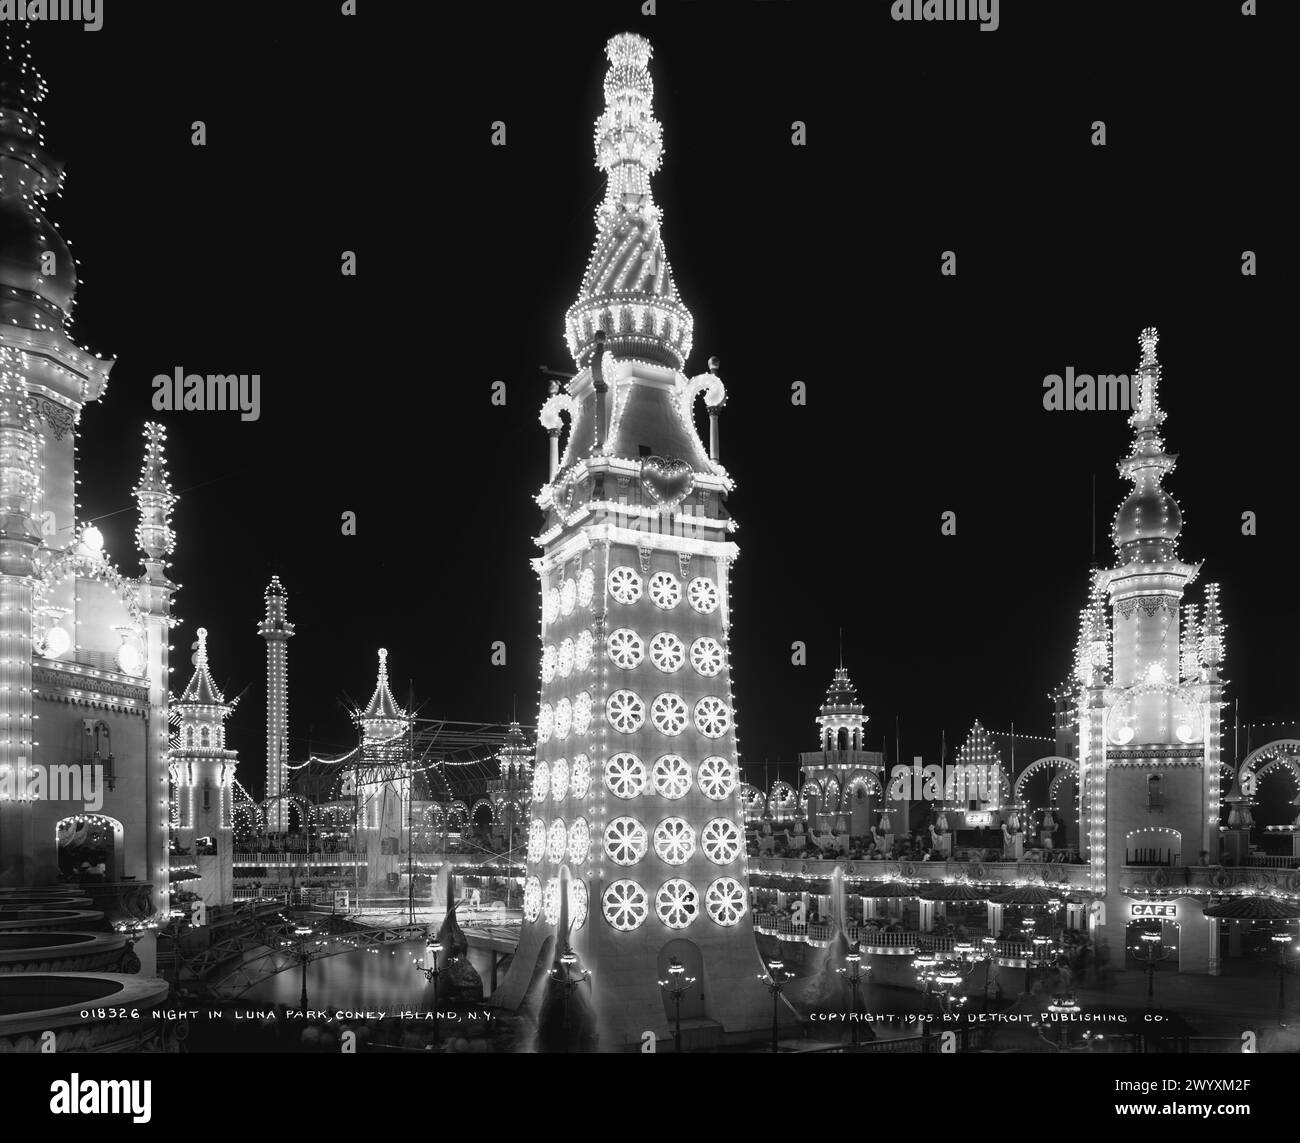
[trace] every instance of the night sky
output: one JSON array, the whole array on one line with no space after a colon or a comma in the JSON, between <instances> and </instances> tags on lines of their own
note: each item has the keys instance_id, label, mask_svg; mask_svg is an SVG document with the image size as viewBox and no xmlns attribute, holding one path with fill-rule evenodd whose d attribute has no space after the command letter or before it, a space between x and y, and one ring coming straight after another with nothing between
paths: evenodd
<instances>
[{"instance_id":1,"label":"night sky","mask_svg":"<svg viewBox=\"0 0 1300 1143\"><path fill-rule=\"evenodd\" d=\"M345 701L369 697L378 646L389 647L395 691L437 718L494 721L536 717L539 602L530 560L541 519L532 500L546 474L542 365L572 370L561 332L594 238L593 211L604 189L590 149L609 35L629 29L649 36L666 160L654 183L678 290L696 319L691 375L717 353L730 396L722 421L722 458L736 480L733 663L742 759L750 779L816 745L814 719L842 643L877 748L900 719L903 757L958 745L977 716L991 729L1050 734L1048 692L1067 676L1087 580L1095 475L1098 559L1110 561L1109 519L1129 488L1114 470L1130 439L1124 413L1043 411L1045 375L1134 371L1141 327L1159 326L1167 445L1183 458L1167 485L1185 512L1180 552L1224 585L1230 693L1257 722L1298 716L1300 609L1293 584L1295 386L1279 317L1286 248L1280 245L1280 79L1263 52L1279 35L1232 3L1179 5L1187 25L1175 33L1165 5L1002 3L1000 29L890 22L887 4L664 3L648 18L637 3L418 5L361 0L362 16L344 20L333 0L251 6L135 0L107 6L104 31L37 28L34 53L50 85L46 144L69 165L65 193L49 210L81 262L75 337L116 361L105 400L85 410L79 439L83 503L124 571L139 571L131 539L142 422L156 415L167 425L177 506L175 686L184 685L195 627L208 626L215 674L230 695L250 687L229 728L247 786L260 793L264 750L262 587L277 572L289 591L292 756L353 745ZM150 379L174 370L262 375L262 419L243 424L234 413L152 413ZM341 251L358 252L359 277L340 276ZM941 251L957 252L958 276L940 277ZM1239 273L1245 249L1259 254L1259 277ZM507 642L508 666L490 665L492 641ZM807 123L807 147L790 145L792 120ZM207 122L208 146L190 145L193 120ZM490 146L492 121L507 123L507 147ZM939 535L944 510L957 512L957 536ZM341 536L342 512L358 513L358 535ZM793 641L808 644L808 666L791 666ZM1089 144L1096 119L1107 122L1108 146ZM791 406L792 382L807 383L807 407ZM1240 534L1245 510L1258 514L1258 536ZM507 407L490 404L494 381L507 383Z\"/></svg>"}]
</instances>

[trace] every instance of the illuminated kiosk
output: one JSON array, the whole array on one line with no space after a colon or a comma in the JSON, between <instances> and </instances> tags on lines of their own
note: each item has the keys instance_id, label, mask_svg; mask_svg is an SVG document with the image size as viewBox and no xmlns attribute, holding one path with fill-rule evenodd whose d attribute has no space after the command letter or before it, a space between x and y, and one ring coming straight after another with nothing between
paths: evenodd
<instances>
[{"instance_id":1,"label":"illuminated kiosk","mask_svg":"<svg viewBox=\"0 0 1300 1143\"><path fill-rule=\"evenodd\" d=\"M1180 507L1161 483L1177 463L1162 441L1156 330L1148 328L1141 333L1131 450L1118 466L1134 488L1115 514L1112 529L1118 565L1094 574L1092 599L1083 614L1078 659L1081 838L1089 867L1089 889L1096 895L1089 926L1095 939L1118 953L1134 944L1130 927L1160 926L1165 944L1177 945L1179 972L1217 972L1218 925L1203 915L1202 902L1187 893L1184 870L1203 851L1219 861L1221 710L1224 700L1224 630L1217 585L1206 586L1203 617L1182 600L1201 567L1181 561L1176 546L1182 523Z\"/></svg>"},{"instance_id":2,"label":"illuminated kiosk","mask_svg":"<svg viewBox=\"0 0 1300 1143\"><path fill-rule=\"evenodd\" d=\"M602 1052L640 1046L646 1031L668 1043L673 1013L659 986L674 955L700 983L681 1000L686 1043L718 1042L771 1026L752 930L728 647L730 566L738 555L724 501L733 484L718 458L717 416L726 392L714 371L690 379L681 371L691 347L692 317L676 294L649 182L661 156L660 126L651 115L650 43L627 33L606 44L605 110L596 123L596 162L609 181L596 215L598 234L577 301L566 316L567 340L579 372L546 402L541 418L550 435L550 476L537 500L546 517L535 562L542 599L541 690L521 942L497 1002L512 1009L530 1001L555 952L561 869L569 868L572 945L590 971ZM710 415L710 447L705 449L694 424L695 400L703 393ZM570 420L568 439L561 454L562 416Z\"/></svg>"}]
</instances>

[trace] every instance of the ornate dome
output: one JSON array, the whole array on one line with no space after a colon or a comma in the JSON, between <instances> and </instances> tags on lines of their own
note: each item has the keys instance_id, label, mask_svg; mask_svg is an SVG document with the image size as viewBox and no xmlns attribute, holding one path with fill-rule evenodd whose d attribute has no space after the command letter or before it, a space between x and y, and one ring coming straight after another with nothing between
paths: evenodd
<instances>
[{"instance_id":1,"label":"ornate dome","mask_svg":"<svg viewBox=\"0 0 1300 1143\"><path fill-rule=\"evenodd\" d=\"M1134 490L1120 507L1115 518L1113 529L1115 542L1122 545L1142 540L1161 539L1172 540L1177 538L1182 528L1181 510L1172 495L1159 485L1152 483Z\"/></svg>"},{"instance_id":2,"label":"ornate dome","mask_svg":"<svg viewBox=\"0 0 1300 1143\"><path fill-rule=\"evenodd\" d=\"M20 198L3 195L0 199L0 286L15 288L37 294L61 309L65 313L70 311L77 285L76 269L70 250L51 223L35 208L25 205ZM47 253L53 254L55 273L49 276L42 275L42 263Z\"/></svg>"}]
</instances>

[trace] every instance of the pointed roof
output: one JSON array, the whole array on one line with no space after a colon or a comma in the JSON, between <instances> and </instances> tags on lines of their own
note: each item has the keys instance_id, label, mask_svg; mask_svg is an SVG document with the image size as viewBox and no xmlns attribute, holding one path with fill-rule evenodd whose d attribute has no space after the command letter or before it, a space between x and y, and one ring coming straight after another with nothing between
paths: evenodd
<instances>
[{"instance_id":1,"label":"pointed roof","mask_svg":"<svg viewBox=\"0 0 1300 1143\"><path fill-rule=\"evenodd\" d=\"M386 663L388 651L381 647L378 651L378 676L375 690L362 715L364 719L399 719L407 717L396 702L389 686L387 667Z\"/></svg>"},{"instance_id":2,"label":"pointed roof","mask_svg":"<svg viewBox=\"0 0 1300 1143\"><path fill-rule=\"evenodd\" d=\"M390 738L401 732L410 715L398 706L389 686L387 666L388 651L381 647L378 651L378 673L376 687L366 707L356 715L356 721L368 738Z\"/></svg>"},{"instance_id":3,"label":"pointed roof","mask_svg":"<svg viewBox=\"0 0 1300 1143\"><path fill-rule=\"evenodd\" d=\"M209 671L206 641L208 633L206 628L200 627L197 631L198 638L196 652L193 659L195 667L194 674L178 702L178 706L188 705L197 706L227 706L226 702Z\"/></svg>"},{"instance_id":4,"label":"pointed roof","mask_svg":"<svg viewBox=\"0 0 1300 1143\"><path fill-rule=\"evenodd\" d=\"M858 700L856 690L849 676L846 668L841 665L835 671L824 701L817 717L818 725L824 727L832 723L836 726L859 726L865 724L867 717L864 712L864 706Z\"/></svg>"},{"instance_id":5,"label":"pointed roof","mask_svg":"<svg viewBox=\"0 0 1300 1143\"><path fill-rule=\"evenodd\" d=\"M566 337L579 370L588 365L599 330L605 330L608 350L616 355L646 359L680 370L690 353L694 319L678 298L661 235L661 213L653 200L650 177L659 169L663 151L660 123L653 117L653 83L648 68L653 49L647 39L625 32L609 39L604 50L610 64L604 82L605 109L595 122L596 166L607 174L606 194L596 213L597 239L576 302L566 315Z\"/></svg>"}]
</instances>

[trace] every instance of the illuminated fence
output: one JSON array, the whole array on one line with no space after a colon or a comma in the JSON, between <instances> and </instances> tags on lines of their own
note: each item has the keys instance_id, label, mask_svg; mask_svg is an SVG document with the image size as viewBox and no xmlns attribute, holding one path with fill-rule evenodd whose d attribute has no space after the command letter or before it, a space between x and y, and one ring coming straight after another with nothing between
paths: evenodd
<instances>
[{"instance_id":1,"label":"illuminated fence","mask_svg":"<svg viewBox=\"0 0 1300 1143\"><path fill-rule=\"evenodd\" d=\"M889 931L851 922L844 929L850 943L858 943L864 953L904 955L919 952L953 952L963 939L953 935L940 935L913 930ZM805 923L795 922L785 915L769 912L756 912L752 918L755 931L785 940L824 947L834 938L835 926L827 922ZM994 947L997 959L1008 962L1024 962L1034 953L1031 942L1018 939L999 939Z\"/></svg>"}]
</instances>

